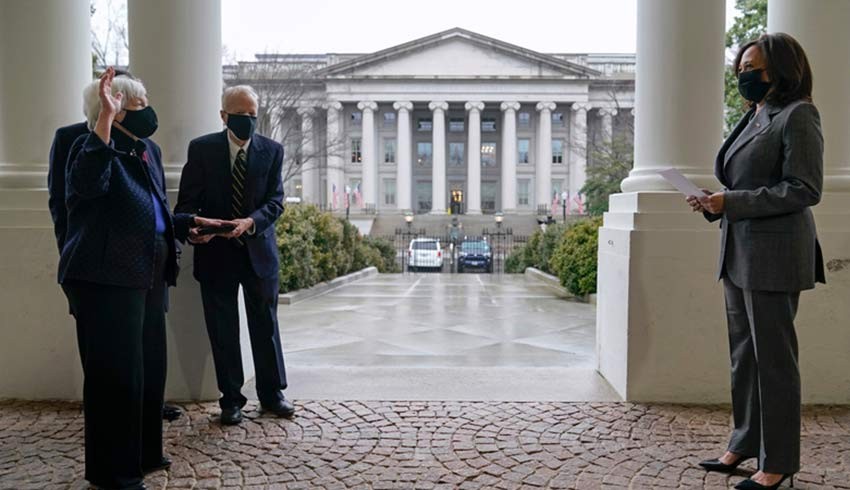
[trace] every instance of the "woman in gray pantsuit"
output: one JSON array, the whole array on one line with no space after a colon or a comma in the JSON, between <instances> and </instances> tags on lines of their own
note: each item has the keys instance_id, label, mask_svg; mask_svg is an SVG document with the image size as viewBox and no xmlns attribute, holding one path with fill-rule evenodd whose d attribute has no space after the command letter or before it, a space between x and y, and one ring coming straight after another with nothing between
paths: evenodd
<instances>
[{"instance_id":1,"label":"woman in gray pantsuit","mask_svg":"<svg viewBox=\"0 0 850 490\"><path fill-rule=\"evenodd\" d=\"M724 143L716 159L715 173L725 190L687 199L694 211L702 211L710 222L719 220L722 232L719 275L724 284L730 343L734 429L727 452L720 458L699 463L708 471L732 472L743 460L758 458L759 471L735 487L739 489L777 488L800 469L800 419L801 403L797 340L794 322L801 290L813 289L816 282L825 282L821 251L817 241L815 223L810 207L820 202L823 177L823 143L819 115L811 100L812 74L804 49L789 35L778 33L764 35L742 47L736 59L739 89L751 108Z\"/></svg>"}]
</instances>

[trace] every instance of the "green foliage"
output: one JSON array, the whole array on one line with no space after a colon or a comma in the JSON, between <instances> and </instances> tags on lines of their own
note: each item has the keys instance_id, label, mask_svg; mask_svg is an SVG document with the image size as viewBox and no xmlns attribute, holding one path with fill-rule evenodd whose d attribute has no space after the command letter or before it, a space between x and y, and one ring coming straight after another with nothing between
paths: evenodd
<instances>
[{"instance_id":1,"label":"green foliage","mask_svg":"<svg viewBox=\"0 0 850 490\"><path fill-rule=\"evenodd\" d=\"M726 46L729 50L732 58L726 68L725 77L725 128L727 135L747 111L746 102L738 93L737 84L737 77L732 63L739 47L749 41L757 39L762 34L766 32L767 22L767 0L736 0L736 8L740 13L735 19L733 24L726 34Z\"/></svg>"},{"instance_id":2,"label":"green foliage","mask_svg":"<svg viewBox=\"0 0 850 490\"><path fill-rule=\"evenodd\" d=\"M280 260L279 280L282 293L309 287L367 267L374 266L381 272L398 272L394 252L391 244L378 240L361 237L356 227L348 222L321 211L315 206L301 205L287 206L276 226L276 237Z\"/></svg>"},{"instance_id":3,"label":"green foliage","mask_svg":"<svg viewBox=\"0 0 850 490\"><path fill-rule=\"evenodd\" d=\"M561 236L556 249L550 259L549 267L553 274L559 277L562 285L572 293L578 296L585 296L596 292L598 231L603 222L600 216L580 221L573 225Z\"/></svg>"},{"instance_id":4,"label":"green foliage","mask_svg":"<svg viewBox=\"0 0 850 490\"><path fill-rule=\"evenodd\" d=\"M585 213L592 216L599 216L608 211L609 195L621 192L620 184L628 175L634 164L634 157L632 132L628 131L625 136L615 137L610 143L599 145L593 150L593 164L588 166L586 170L586 180L581 192L585 199Z\"/></svg>"},{"instance_id":5,"label":"green foliage","mask_svg":"<svg viewBox=\"0 0 850 490\"><path fill-rule=\"evenodd\" d=\"M533 267L543 271L549 273L549 260L557 244L567 227L562 224L553 224L547 226L546 231L536 230L531 236L526 244L515 249L507 258L505 264L505 270L509 273L522 273L527 267Z\"/></svg>"}]
</instances>

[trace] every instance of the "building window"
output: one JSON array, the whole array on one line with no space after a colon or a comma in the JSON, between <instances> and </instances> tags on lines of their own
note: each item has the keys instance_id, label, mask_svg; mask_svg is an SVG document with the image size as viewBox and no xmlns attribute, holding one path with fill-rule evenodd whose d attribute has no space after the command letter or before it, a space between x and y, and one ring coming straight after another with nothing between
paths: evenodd
<instances>
[{"instance_id":1,"label":"building window","mask_svg":"<svg viewBox=\"0 0 850 490\"><path fill-rule=\"evenodd\" d=\"M464 118L451 118L449 121L449 132L464 132Z\"/></svg>"},{"instance_id":2,"label":"building window","mask_svg":"<svg viewBox=\"0 0 850 490\"><path fill-rule=\"evenodd\" d=\"M496 118L482 118L481 127L482 132L496 132Z\"/></svg>"},{"instance_id":3,"label":"building window","mask_svg":"<svg viewBox=\"0 0 850 490\"><path fill-rule=\"evenodd\" d=\"M519 139L517 144L518 152L518 164L529 164L529 159L530 139Z\"/></svg>"},{"instance_id":4,"label":"building window","mask_svg":"<svg viewBox=\"0 0 850 490\"><path fill-rule=\"evenodd\" d=\"M530 121L531 117L529 112L520 112L518 115L518 121L519 127L523 128L527 128L530 127Z\"/></svg>"},{"instance_id":5,"label":"building window","mask_svg":"<svg viewBox=\"0 0 850 490\"><path fill-rule=\"evenodd\" d=\"M453 142L449 144L449 166L461 167L464 163L464 151L465 147L464 143L457 143Z\"/></svg>"},{"instance_id":6,"label":"building window","mask_svg":"<svg viewBox=\"0 0 850 490\"><path fill-rule=\"evenodd\" d=\"M564 180L553 180L552 183L553 198L553 202L557 202L563 206L563 202L561 194L564 189Z\"/></svg>"},{"instance_id":7,"label":"building window","mask_svg":"<svg viewBox=\"0 0 850 490\"><path fill-rule=\"evenodd\" d=\"M417 209L420 213L430 211L432 207L432 185L430 181L426 182L417 182L416 187Z\"/></svg>"},{"instance_id":8,"label":"building window","mask_svg":"<svg viewBox=\"0 0 850 490\"><path fill-rule=\"evenodd\" d=\"M418 131L431 131L433 126L432 125L432 119L430 118L419 118L417 122L417 125Z\"/></svg>"},{"instance_id":9,"label":"building window","mask_svg":"<svg viewBox=\"0 0 850 490\"><path fill-rule=\"evenodd\" d=\"M418 142L417 145L417 165L425 167L427 166L431 166L432 162L432 143L428 142Z\"/></svg>"},{"instance_id":10,"label":"building window","mask_svg":"<svg viewBox=\"0 0 850 490\"><path fill-rule=\"evenodd\" d=\"M552 140L552 163L557 164L563 164L563 140Z\"/></svg>"},{"instance_id":11,"label":"building window","mask_svg":"<svg viewBox=\"0 0 850 490\"><path fill-rule=\"evenodd\" d=\"M357 111L351 113L351 121L354 126L360 126L362 122L362 112Z\"/></svg>"},{"instance_id":12,"label":"building window","mask_svg":"<svg viewBox=\"0 0 850 490\"><path fill-rule=\"evenodd\" d=\"M481 167L496 167L496 152L497 146L495 142L483 142L481 146Z\"/></svg>"},{"instance_id":13,"label":"building window","mask_svg":"<svg viewBox=\"0 0 850 490\"><path fill-rule=\"evenodd\" d=\"M564 113L562 112L552 112L551 116L552 118L552 124L555 126L559 126L563 127L564 125Z\"/></svg>"},{"instance_id":14,"label":"building window","mask_svg":"<svg viewBox=\"0 0 850 490\"><path fill-rule=\"evenodd\" d=\"M489 212L494 212L496 209L497 183L493 182L482 182L481 187L481 205L482 211Z\"/></svg>"},{"instance_id":15,"label":"building window","mask_svg":"<svg viewBox=\"0 0 850 490\"><path fill-rule=\"evenodd\" d=\"M396 183L395 179L384 179L384 205L396 205Z\"/></svg>"},{"instance_id":16,"label":"building window","mask_svg":"<svg viewBox=\"0 0 850 490\"><path fill-rule=\"evenodd\" d=\"M528 206L530 203L530 179L518 179L517 184L517 201L518 205L523 206Z\"/></svg>"},{"instance_id":17,"label":"building window","mask_svg":"<svg viewBox=\"0 0 850 490\"><path fill-rule=\"evenodd\" d=\"M386 139L384 142L384 163L396 163L396 139Z\"/></svg>"},{"instance_id":18,"label":"building window","mask_svg":"<svg viewBox=\"0 0 850 490\"><path fill-rule=\"evenodd\" d=\"M302 190L303 192L303 187L301 179L297 179L293 181L294 193L294 197L302 198L303 197Z\"/></svg>"},{"instance_id":19,"label":"building window","mask_svg":"<svg viewBox=\"0 0 850 490\"><path fill-rule=\"evenodd\" d=\"M383 123L385 127L392 127L395 125L396 121L396 116L395 112L386 112L384 113L383 114Z\"/></svg>"},{"instance_id":20,"label":"building window","mask_svg":"<svg viewBox=\"0 0 850 490\"><path fill-rule=\"evenodd\" d=\"M363 203L362 194L361 179L349 179L349 184L348 189L346 189L349 193L348 197L349 201L351 207L361 208ZM343 203L345 206L345 194L343 194Z\"/></svg>"},{"instance_id":21,"label":"building window","mask_svg":"<svg viewBox=\"0 0 850 490\"><path fill-rule=\"evenodd\" d=\"M357 137L358 138L351 138L351 163L362 163L362 155L361 150L362 142L361 138Z\"/></svg>"}]
</instances>

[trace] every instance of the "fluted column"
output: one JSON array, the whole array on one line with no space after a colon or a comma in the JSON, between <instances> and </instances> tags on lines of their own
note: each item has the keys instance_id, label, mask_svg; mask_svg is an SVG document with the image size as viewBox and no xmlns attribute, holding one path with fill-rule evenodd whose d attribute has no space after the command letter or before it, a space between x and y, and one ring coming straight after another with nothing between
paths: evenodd
<instances>
[{"instance_id":1,"label":"fluted column","mask_svg":"<svg viewBox=\"0 0 850 490\"><path fill-rule=\"evenodd\" d=\"M377 161L375 127L374 113L377 109L377 103L370 101L359 102L357 108L362 111L362 143L361 147L362 167L362 193L364 205L377 206L377 176L378 172L377 167L378 163Z\"/></svg>"},{"instance_id":2,"label":"fluted column","mask_svg":"<svg viewBox=\"0 0 850 490\"><path fill-rule=\"evenodd\" d=\"M445 113L448 109L448 104L445 102L435 102L429 103L429 108L432 112L432 163L433 167L432 176L432 207L431 214L445 214L446 210L446 154Z\"/></svg>"},{"instance_id":3,"label":"fluted column","mask_svg":"<svg viewBox=\"0 0 850 490\"><path fill-rule=\"evenodd\" d=\"M634 168L621 185L623 192L674 190L657 172L674 166L701 187L716 188L717 182L713 175L713 163L722 139L724 101L723 97L724 77L723 27L715 24L712 16L724 8L721 2L670 2L666 0L644 0L638 15L637 56L640 61L636 66L636 103ZM688 58L701 61L689 64L685 70L679 61L683 53L689 53Z\"/></svg>"},{"instance_id":4,"label":"fluted column","mask_svg":"<svg viewBox=\"0 0 850 490\"><path fill-rule=\"evenodd\" d=\"M343 107L339 101L334 101L325 104L327 123L326 149L327 153L327 201L330 207L335 210L343 208L342 201L344 197L344 185L345 147L343 139L340 113ZM336 203L334 203L334 187L336 191Z\"/></svg>"},{"instance_id":5,"label":"fluted column","mask_svg":"<svg viewBox=\"0 0 850 490\"><path fill-rule=\"evenodd\" d=\"M299 107L296 112L301 118L301 164L300 171L302 182L302 196L303 202L313 204L319 204L318 182L319 166L319 162L316 155L313 122L313 117L316 111L311 107Z\"/></svg>"},{"instance_id":6,"label":"fluted column","mask_svg":"<svg viewBox=\"0 0 850 490\"><path fill-rule=\"evenodd\" d=\"M850 3L842 0L820 0L816 2L802 2L791 0L768 0L768 32L787 32L800 42L809 60L813 73L813 99L820 113L824 142L824 192L850 192L850 139L847 135L850 127L850 91L850 31L846 27L850 21Z\"/></svg>"},{"instance_id":7,"label":"fluted column","mask_svg":"<svg viewBox=\"0 0 850 490\"><path fill-rule=\"evenodd\" d=\"M613 116L617 116L617 108L603 107L598 110L599 115L601 118L601 124L602 140L604 144L609 145L613 140Z\"/></svg>"},{"instance_id":8,"label":"fluted column","mask_svg":"<svg viewBox=\"0 0 850 490\"><path fill-rule=\"evenodd\" d=\"M536 170L535 174L536 186L536 202L537 206L543 205L550 206L552 198L551 185L552 145L551 111L555 109L556 104L552 102L539 102L536 107L539 114L538 139L538 154L536 160Z\"/></svg>"},{"instance_id":9,"label":"fluted column","mask_svg":"<svg viewBox=\"0 0 850 490\"><path fill-rule=\"evenodd\" d=\"M571 159L569 187L568 189L570 202L566 203L571 210L573 206L572 201L580 192L586 181L587 156L589 147L587 135L587 112L589 108L588 104L582 103L573 103L571 109L573 118L571 130L571 149L570 153Z\"/></svg>"},{"instance_id":10,"label":"fluted column","mask_svg":"<svg viewBox=\"0 0 850 490\"><path fill-rule=\"evenodd\" d=\"M501 188L502 192L501 201L501 208L503 212L515 212L517 207L517 173L516 169L517 165L517 147L516 112L520 107L519 102L504 102L499 106L503 113L501 161L502 166L501 173Z\"/></svg>"},{"instance_id":11,"label":"fluted column","mask_svg":"<svg viewBox=\"0 0 850 490\"><path fill-rule=\"evenodd\" d=\"M397 176L397 181L396 190L398 199L397 202L398 209L402 211L412 211L413 207L412 202L412 147L411 124L411 112L413 109L413 103L406 101L395 102L393 106L397 113L397 150L396 154Z\"/></svg>"},{"instance_id":12,"label":"fluted column","mask_svg":"<svg viewBox=\"0 0 850 490\"><path fill-rule=\"evenodd\" d=\"M468 168L467 187L467 214L474 215L481 213L481 113L486 105L482 102L466 102L465 108L469 115L467 127L468 133L468 152L467 163Z\"/></svg>"},{"instance_id":13,"label":"fluted column","mask_svg":"<svg viewBox=\"0 0 850 490\"><path fill-rule=\"evenodd\" d=\"M176 188L182 167L186 160L186 150L190 140L204 134L221 130L222 124L219 114L222 88L221 45L221 0L189 0L179 2L179 9L172 0L129 0L128 5L129 63L133 73L144 82L150 96L150 102L157 112L160 126L154 138L161 147L170 187Z\"/></svg>"}]
</instances>

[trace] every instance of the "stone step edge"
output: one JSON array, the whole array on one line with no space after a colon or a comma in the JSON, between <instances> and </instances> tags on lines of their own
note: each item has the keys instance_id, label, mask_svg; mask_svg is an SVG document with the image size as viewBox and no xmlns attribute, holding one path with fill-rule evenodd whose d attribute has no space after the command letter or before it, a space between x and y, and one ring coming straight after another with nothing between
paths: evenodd
<instances>
[{"instance_id":1,"label":"stone step edge","mask_svg":"<svg viewBox=\"0 0 850 490\"><path fill-rule=\"evenodd\" d=\"M343 276L341 276L326 282L319 283L309 288L301 289L278 295L278 304L291 305L326 293L356 281L377 275L378 271L376 267L372 266Z\"/></svg>"}]
</instances>

